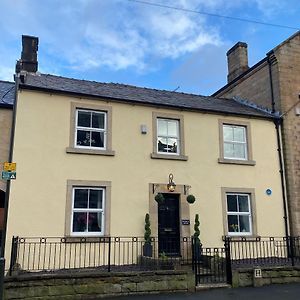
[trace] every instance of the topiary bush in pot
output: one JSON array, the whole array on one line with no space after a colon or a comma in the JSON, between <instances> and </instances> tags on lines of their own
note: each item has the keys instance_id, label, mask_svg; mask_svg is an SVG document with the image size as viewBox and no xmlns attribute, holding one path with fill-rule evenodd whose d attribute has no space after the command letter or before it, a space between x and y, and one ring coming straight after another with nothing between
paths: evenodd
<instances>
[{"instance_id":1,"label":"topiary bush in pot","mask_svg":"<svg viewBox=\"0 0 300 300\"><path fill-rule=\"evenodd\" d=\"M143 247L143 256L152 257L152 253L151 236L150 219L150 217L148 213L145 216L145 227L144 239L145 241Z\"/></svg>"}]
</instances>

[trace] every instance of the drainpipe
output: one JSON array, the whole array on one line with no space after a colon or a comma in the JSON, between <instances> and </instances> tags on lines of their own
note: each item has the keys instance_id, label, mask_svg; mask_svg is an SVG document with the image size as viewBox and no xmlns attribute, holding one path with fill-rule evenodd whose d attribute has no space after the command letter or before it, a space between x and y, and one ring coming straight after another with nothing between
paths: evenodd
<instances>
[{"instance_id":1,"label":"drainpipe","mask_svg":"<svg viewBox=\"0 0 300 300\"><path fill-rule=\"evenodd\" d=\"M279 160L280 168L279 173L280 171L281 183L282 194L284 213L284 217L285 233L287 239L289 236L289 223L287 209L287 208L286 185L285 187L286 180L284 170L284 164L282 156L282 146L281 141L280 130L282 127L282 117L278 117L280 118L274 118L274 122L276 131L277 141L277 148ZM275 113L275 101L273 84L272 69L271 71L272 66L272 62L273 64L276 60L276 58L273 51L272 51L268 53L267 54L267 58L269 70L270 87L271 93L271 97L272 113Z\"/></svg>"},{"instance_id":2,"label":"drainpipe","mask_svg":"<svg viewBox=\"0 0 300 300\"><path fill-rule=\"evenodd\" d=\"M0 256L0 299L4 299L4 287L5 267L5 247L6 241L7 225L8 213L10 193L11 181L7 179L6 189L4 209L4 220L2 236ZM17 104L19 85L19 74L15 73L15 96L13 108L12 123L11 129L10 142L9 155L8 162L11 163L13 158L13 151L15 132L16 116L17 108Z\"/></svg>"}]
</instances>

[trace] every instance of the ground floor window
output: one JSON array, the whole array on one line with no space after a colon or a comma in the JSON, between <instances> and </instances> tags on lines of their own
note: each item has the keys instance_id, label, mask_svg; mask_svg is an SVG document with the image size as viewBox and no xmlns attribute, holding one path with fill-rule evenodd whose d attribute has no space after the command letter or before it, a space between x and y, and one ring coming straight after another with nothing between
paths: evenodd
<instances>
[{"instance_id":1,"label":"ground floor window","mask_svg":"<svg viewBox=\"0 0 300 300\"><path fill-rule=\"evenodd\" d=\"M103 235L104 231L105 213L104 215L105 207L105 188L101 187L73 187L72 196L72 206L71 233L74 235Z\"/></svg>"},{"instance_id":2,"label":"ground floor window","mask_svg":"<svg viewBox=\"0 0 300 300\"><path fill-rule=\"evenodd\" d=\"M236 193L226 193L227 218L228 234L231 235L252 235L252 224L251 203L251 199L250 194Z\"/></svg>"}]
</instances>

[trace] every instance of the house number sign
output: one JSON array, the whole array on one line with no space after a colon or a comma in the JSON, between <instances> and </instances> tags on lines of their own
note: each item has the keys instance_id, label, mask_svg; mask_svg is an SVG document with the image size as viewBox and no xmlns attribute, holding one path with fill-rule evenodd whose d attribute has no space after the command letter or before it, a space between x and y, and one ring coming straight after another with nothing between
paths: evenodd
<instances>
[{"instance_id":1,"label":"house number sign","mask_svg":"<svg viewBox=\"0 0 300 300\"><path fill-rule=\"evenodd\" d=\"M182 221L182 225L190 225L190 220L184 219L182 219L181 223Z\"/></svg>"}]
</instances>

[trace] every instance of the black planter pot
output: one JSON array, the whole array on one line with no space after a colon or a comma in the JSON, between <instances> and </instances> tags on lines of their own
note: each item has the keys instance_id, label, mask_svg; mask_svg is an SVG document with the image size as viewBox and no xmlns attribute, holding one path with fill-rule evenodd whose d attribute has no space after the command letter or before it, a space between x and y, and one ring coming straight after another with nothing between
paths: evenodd
<instances>
[{"instance_id":1,"label":"black planter pot","mask_svg":"<svg viewBox=\"0 0 300 300\"><path fill-rule=\"evenodd\" d=\"M143 247L143 256L150 257L152 257L152 252L153 248L151 244L144 244Z\"/></svg>"}]
</instances>

